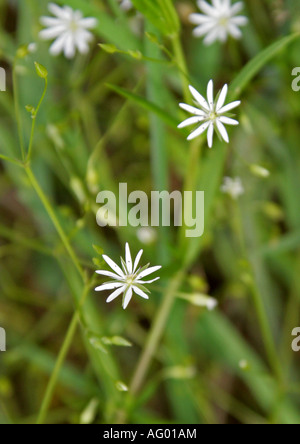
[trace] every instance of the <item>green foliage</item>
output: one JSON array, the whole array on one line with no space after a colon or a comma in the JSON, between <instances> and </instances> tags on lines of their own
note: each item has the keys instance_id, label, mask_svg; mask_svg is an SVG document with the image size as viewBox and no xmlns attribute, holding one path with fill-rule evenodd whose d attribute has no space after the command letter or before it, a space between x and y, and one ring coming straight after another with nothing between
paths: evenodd
<instances>
[{"instance_id":1,"label":"green foliage","mask_svg":"<svg viewBox=\"0 0 300 444\"><path fill-rule=\"evenodd\" d=\"M49 55L49 43L39 40L40 16L47 14L48 1L0 2L0 65L7 67L7 92L0 92L0 213L0 326L7 330L7 352L0 354L0 423L160 423L275 423L294 424L300 422L298 355L291 350L291 330L299 324L300 213L299 94L291 89L293 67L299 66L300 51L298 1L279 2L244 0L249 21L241 39L205 47L201 39L194 39L187 15L196 9L196 1L133 0L134 7L128 14L120 9L118 0L57 0L58 5L68 5L98 19L89 53L70 60ZM138 227L100 228L96 222L98 192L105 190L117 191L120 182L127 182L129 191L176 190L205 191L205 235L201 238L185 238L183 229L158 227L151 242L145 244ZM177 104L192 100L187 86L191 83L204 94L209 79L213 77L216 90L228 82L230 99L243 102L236 112L240 125L230 130L230 145L216 140L210 151L203 135L190 145L177 125L186 117ZM106 294L94 292L94 288L106 280L94 271L109 268L102 257L103 253L117 260L123 253L127 240L134 254L144 249L140 266L162 264L161 280L149 286L149 302L135 296L126 312L121 308L122 296L106 305ZM237 202L219 191L224 176L241 177L246 192ZM37 53L29 52L29 42L37 42ZM205 307L216 300L219 306L212 312Z\"/></svg>"}]
</instances>

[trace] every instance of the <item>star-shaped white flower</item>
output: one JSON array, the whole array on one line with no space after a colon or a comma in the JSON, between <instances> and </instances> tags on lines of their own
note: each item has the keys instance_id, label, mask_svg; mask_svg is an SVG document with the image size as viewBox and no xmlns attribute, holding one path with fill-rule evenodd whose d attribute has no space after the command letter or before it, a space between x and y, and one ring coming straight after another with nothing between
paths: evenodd
<instances>
[{"instance_id":1,"label":"star-shaped white flower","mask_svg":"<svg viewBox=\"0 0 300 444\"><path fill-rule=\"evenodd\" d=\"M227 39L229 35L236 39L241 39L242 33L239 27L244 26L249 22L246 16L237 15L243 8L243 2L240 1L232 5L230 0L212 0L212 5L203 0L198 0L197 4L204 14L195 13L190 15L190 21L194 24L199 25L194 29L193 34L197 37L201 37L205 35L204 44L209 45L218 40L224 43Z\"/></svg>"},{"instance_id":2,"label":"star-shaped white flower","mask_svg":"<svg viewBox=\"0 0 300 444\"><path fill-rule=\"evenodd\" d=\"M108 303L112 301L120 295L123 294L123 309L126 309L134 293L145 299L149 299L147 293L151 293L143 285L152 283L160 279L159 277L148 281L143 281L142 279L151 274L161 269L161 266L155 266L149 268L149 264L144 267L138 267L143 251L144 250L140 250L133 263L128 243L126 243L125 252L125 261L121 258L122 269L111 259L107 256L103 254L103 258L113 271L100 270L96 271L97 274L109 277L114 281L110 281L96 288L95 291L115 290L108 298L106 302Z\"/></svg>"},{"instance_id":3,"label":"star-shaped white flower","mask_svg":"<svg viewBox=\"0 0 300 444\"><path fill-rule=\"evenodd\" d=\"M78 10L74 10L68 6L60 7L53 3L49 3L48 7L49 11L56 17L41 17L40 22L47 29L42 30L39 35L41 39L48 40L56 39L50 47L50 53L55 56L63 52L66 57L70 59L74 57L77 49L80 53L84 54L88 52L89 48L89 43L93 38L93 34L87 30L94 28L97 24L97 19L93 18L84 18L82 12Z\"/></svg>"},{"instance_id":4,"label":"star-shaped white flower","mask_svg":"<svg viewBox=\"0 0 300 444\"><path fill-rule=\"evenodd\" d=\"M222 187L221 185L221 190L224 194L228 194L232 199L236 200L242 195L245 193L245 190L241 180L239 177L235 178L225 177L224 180Z\"/></svg>"},{"instance_id":5,"label":"star-shaped white flower","mask_svg":"<svg viewBox=\"0 0 300 444\"><path fill-rule=\"evenodd\" d=\"M207 89L207 101L194 87L190 86L189 88L193 97L197 107L182 103L179 106L186 111L195 115L187 119L180 124L177 128L182 128L194 124L202 123L188 136L187 140L191 140L197 137L207 130L208 147L212 149L214 129L226 143L229 143L229 139L227 131L224 125L239 125L239 122L225 115L229 111L240 105L240 101L233 102L224 106L228 90L228 85L224 86L217 99L214 102L213 89L213 81L210 79Z\"/></svg>"},{"instance_id":6,"label":"star-shaped white flower","mask_svg":"<svg viewBox=\"0 0 300 444\"><path fill-rule=\"evenodd\" d=\"M128 10L132 9L133 5L131 1L132 0L118 0L121 2L120 7L121 9L125 11L130 11Z\"/></svg>"}]
</instances>

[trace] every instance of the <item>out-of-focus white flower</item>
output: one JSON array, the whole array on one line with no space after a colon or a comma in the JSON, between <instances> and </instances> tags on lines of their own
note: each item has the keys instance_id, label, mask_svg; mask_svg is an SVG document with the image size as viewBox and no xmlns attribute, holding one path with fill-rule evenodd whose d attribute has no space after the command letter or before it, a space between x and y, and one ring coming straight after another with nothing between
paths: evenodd
<instances>
[{"instance_id":1,"label":"out-of-focus white flower","mask_svg":"<svg viewBox=\"0 0 300 444\"><path fill-rule=\"evenodd\" d=\"M133 292L144 299L149 299L148 292L150 291L143 285L152 283L160 279L159 277L148 281L142 281L143 278L161 269L161 266L155 266L149 268L149 264L144 267L137 268L144 250L139 251L134 262L132 260L129 246L126 242L125 253L125 261L121 258L122 269L113 261L107 256L103 254L103 258L113 271L100 270L96 271L97 274L113 278L113 281L108 282L94 289L98 291L115 290L108 298L106 302L108 303L112 301L120 295L123 294L123 309L126 309L133 295Z\"/></svg>"},{"instance_id":2,"label":"out-of-focus white flower","mask_svg":"<svg viewBox=\"0 0 300 444\"><path fill-rule=\"evenodd\" d=\"M31 53L35 53L37 50L37 44L33 42L29 44L27 50L28 48L28 52Z\"/></svg>"},{"instance_id":3,"label":"out-of-focus white flower","mask_svg":"<svg viewBox=\"0 0 300 444\"><path fill-rule=\"evenodd\" d=\"M63 52L65 56L70 59L74 57L77 49L80 53L84 54L88 52L89 48L89 43L93 38L93 34L87 30L94 28L97 24L97 19L93 18L84 18L82 12L78 10L74 10L68 6L60 7L53 3L49 3L48 7L49 11L56 17L41 17L40 21L46 28L39 33L41 39L48 40L56 39L50 47L50 53L55 56Z\"/></svg>"},{"instance_id":4,"label":"out-of-focus white flower","mask_svg":"<svg viewBox=\"0 0 300 444\"><path fill-rule=\"evenodd\" d=\"M132 9L133 5L131 1L132 0L118 0L121 2L120 7L121 9L125 11L130 11L128 10Z\"/></svg>"},{"instance_id":5,"label":"out-of-focus white flower","mask_svg":"<svg viewBox=\"0 0 300 444\"><path fill-rule=\"evenodd\" d=\"M246 371L250 369L250 365L248 361L246 359L242 359L239 363L239 368L244 371Z\"/></svg>"},{"instance_id":6,"label":"out-of-focus white flower","mask_svg":"<svg viewBox=\"0 0 300 444\"><path fill-rule=\"evenodd\" d=\"M224 106L228 90L228 85L224 86L216 101L214 101L213 86L213 81L210 80L207 87L207 100L194 88L191 86L189 87L195 103L198 108L182 103L179 106L186 111L195 115L187 119L180 124L177 128L182 128L194 124L202 123L188 136L187 140L191 140L197 137L207 130L207 139L209 148L212 148L214 129L225 142L229 143L229 139L227 131L224 125L239 125L239 122L225 115L229 111L240 105L240 101L233 102Z\"/></svg>"},{"instance_id":7,"label":"out-of-focus white flower","mask_svg":"<svg viewBox=\"0 0 300 444\"><path fill-rule=\"evenodd\" d=\"M146 245L150 245L154 243L156 241L157 237L157 233L155 229L151 227L142 227L137 230L137 238L138 238L140 242Z\"/></svg>"},{"instance_id":8,"label":"out-of-focus white flower","mask_svg":"<svg viewBox=\"0 0 300 444\"><path fill-rule=\"evenodd\" d=\"M235 178L225 177L224 180L223 184L221 187L221 191L224 193L229 195L235 200L245 193L244 187L240 178L239 177Z\"/></svg>"},{"instance_id":9,"label":"out-of-focus white flower","mask_svg":"<svg viewBox=\"0 0 300 444\"><path fill-rule=\"evenodd\" d=\"M239 27L247 25L248 20L246 16L237 15L243 8L243 2L240 1L232 5L230 0L212 0L212 5L203 0L198 0L197 5L198 3L199 8L204 14L195 13L190 15L190 21L194 24L199 25L194 29L193 34L197 37L201 37L205 35L204 44L209 45L218 40L224 43L227 39L229 35L236 39L241 38L242 33Z\"/></svg>"}]
</instances>

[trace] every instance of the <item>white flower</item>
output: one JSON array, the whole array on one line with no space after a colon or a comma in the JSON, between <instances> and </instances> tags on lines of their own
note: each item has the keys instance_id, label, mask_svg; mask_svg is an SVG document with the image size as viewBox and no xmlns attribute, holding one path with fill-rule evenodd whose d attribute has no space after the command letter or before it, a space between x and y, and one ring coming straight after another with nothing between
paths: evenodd
<instances>
[{"instance_id":1,"label":"white flower","mask_svg":"<svg viewBox=\"0 0 300 444\"><path fill-rule=\"evenodd\" d=\"M245 193L244 187L240 178L235 178L225 177L224 180L221 190L224 193L229 195L235 200Z\"/></svg>"},{"instance_id":2,"label":"white flower","mask_svg":"<svg viewBox=\"0 0 300 444\"><path fill-rule=\"evenodd\" d=\"M131 1L132 0L118 0L121 1L120 8L125 11L130 11L128 10L132 9L133 5Z\"/></svg>"},{"instance_id":3,"label":"white flower","mask_svg":"<svg viewBox=\"0 0 300 444\"><path fill-rule=\"evenodd\" d=\"M194 115L181 123L177 128L182 128L193 124L197 124L201 122L201 125L188 136L187 140L192 140L207 130L208 147L212 149L214 129L225 142L229 143L229 139L227 131L224 125L239 125L238 121L228 117L224 114L240 105L240 101L233 102L224 106L228 90L228 85L224 86L216 101L214 101L213 92L213 81L210 79L207 89L207 102L204 98L196 89L191 86L189 88L195 100L196 108L187 104L181 103L179 106L186 111Z\"/></svg>"},{"instance_id":4,"label":"white flower","mask_svg":"<svg viewBox=\"0 0 300 444\"><path fill-rule=\"evenodd\" d=\"M126 243L125 252L125 262L121 257L122 269L113 261L107 256L103 254L103 258L114 272L103 270L96 271L96 273L104 276L111 277L113 281L108 282L96 288L95 291L115 290L108 298L106 302L109 303L123 293L123 308L126 309L133 295L133 292L145 299L149 299L148 295L149 291L144 286L144 284L150 284L160 279L159 277L149 281L143 281L141 279L161 269L161 266L156 266L148 268L149 264L142 268L138 268L139 263L144 250L140 250L136 257L134 263L133 263L128 243Z\"/></svg>"},{"instance_id":5,"label":"white flower","mask_svg":"<svg viewBox=\"0 0 300 444\"><path fill-rule=\"evenodd\" d=\"M193 33L197 38L205 35L204 44L209 45L218 40L222 42L226 41L229 35L236 39L241 38L242 33L238 26L245 26L248 21L247 17L239 15L236 15L243 9L243 2L239 1L231 6L231 0L212 0L212 5L208 4L206 1L198 0L199 9L205 13L203 14L195 13L190 15L190 21L194 24L199 25L194 29Z\"/></svg>"},{"instance_id":6,"label":"white flower","mask_svg":"<svg viewBox=\"0 0 300 444\"><path fill-rule=\"evenodd\" d=\"M150 245L154 243L157 239L157 233L155 229L151 227L142 227L137 230L137 237L141 243L145 244L146 245Z\"/></svg>"},{"instance_id":7,"label":"white flower","mask_svg":"<svg viewBox=\"0 0 300 444\"><path fill-rule=\"evenodd\" d=\"M95 27L97 24L97 19L93 18L83 18L83 14L79 10L74 10L68 6L60 7L53 3L49 3L48 7L49 11L56 17L41 17L40 22L47 28L40 32L39 36L45 40L50 40L55 39L50 48L50 53L55 56L63 52L67 58L74 58L76 51L76 49L83 54L88 52L89 48L88 43L93 39L93 34L87 30Z\"/></svg>"},{"instance_id":8,"label":"white flower","mask_svg":"<svg viewBox=\"0 0 300 444\"><path fill-rule=\"evenodd\" d=\"M38 48L36 43L34 42L33 42L29 44L27 48L29 53L34 53L36 52Z\"/></svg>"}]
</instances>

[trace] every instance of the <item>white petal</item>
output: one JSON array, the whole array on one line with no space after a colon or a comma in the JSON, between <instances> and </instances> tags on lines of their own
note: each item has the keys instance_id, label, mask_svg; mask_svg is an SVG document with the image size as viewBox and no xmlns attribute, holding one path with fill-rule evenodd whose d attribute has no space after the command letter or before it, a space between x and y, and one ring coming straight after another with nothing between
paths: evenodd
<instances>
[{"instance_id":1,"label":"white petal","mask_svg":"<svg viewBox=\"0 0 300 444\"><path fill-rule=\"evenodd\" d=\"M206 23L211 22L211 18L206 15L201 14L197 13L192 13L194 14L190 14L189 19L190 22L194 24L199 25Z\"/></svg>"},{"instance_id":2,"label":"white petal","mask_svg":"<svg viewBox=\"0 0 300 444\"><path fill-rule=\"evenodd\" d=\"M56 39L50 47L49 51L51 55L53 55L55 56L59 54L63 51L67 35L67 32L65 32Z\"/></svg>"},{"instance_id":3,"label":"white petal","mask_svg":"<svg viewBox=\"0 0 300 444\"><path fill-rule=\"evenodd\" d=\"M225 127L222 122L219 121L219 119L216 119L216 124L219 131L222 137L225 141L225 142L229 143L229 139L228 134Z\"/></svg>"},{"instance_id":4,"label":"white petal","mask_svg":"<svg viewBox=\"0 0 300 444\"><path fill-rule=\"evenodd\" d=\"M213 144L213 139L214 127L212 122L211 122L208 129L207 133L207 137L208 143L209 148L212 148Z\"/></svg>"},{"instance_id":5,"label":"white petal","mask_svg":"<svg viewBox=\"0 0 300 444\"><path fill-rule=\"evenodd\" d=\"M205 23L196 27L193 31L193 35L196 37L201 37L209 32L215 27L215 23L212 21Z\"/></svg>"},{"instance_id":6,"label":"white petal","mask_svg":"<svg viewBox=\"0 0 300 444\"><path fill-rule=\"evenodd\" d=\"M127 307L131 299L133 294L132 287L131 288L130 286L125 294L123 304L123 309L125 310Z\"/></svg>"},{"instance_id":7,"label":"white petal","mask_svg":"<svg viewBox=\"0 0 300 444\"><path fill-rule=\"evenodd\" d=\"M85 54L88 53L89 50L88 41L84 38L82 30L81 32L77 32L74 37L75 39L75 43L78 49L81 54Z\"/></svg>"},{"instance_id":8,"label":"white petal","mask_svg":"<svg viewBox=\"0 0 300 444\"><path fill-rule=\"evenodd\" d=\"M76 11L72 11L73 17L73 21L77 23L78 26L80 26L80 21L83 20L83 13L81 11L77 10Z\"/></svg>"},{"instance_id":9,"label":"white petal","mask_svg":"<svg viewBox=\"0 0 300 444\"><path fill-rule=\"evenodd\" d=\"M141 272L137 277L137 279L141 279L146 276L155 272L162 268L161 266L153 266L155 267L151 267Z\"/></svg>"},{"instance_id":10,"label":"white petal","mask_svg":"<svg viewBox=\"0 0 300 444\"><path fill-rule=\"evenodd\" d=\"M103 270L97 270L96 272L97 274L113 278L114 279L118 280L123 279L120 276L116 274L109 271Z\"/></svg>"},{"instance_id":11,"label":"white petal","mask_svg":"<svg viewBox=\"0 0 300 444\"><path fill-rule=\"evenodd\" d=\"M244 7L243 2L238 2L234 4L233 4L230 11L231 15L232 16L233 16L239 13L243 8Z\"/></svg>"},{"instance_id":12,"label":"white petal","mask_svg":"<svg viewBox=\"0 0 300 444\"><path fill-rule=\"evenodd\" d=\"M121 277L124 278L124 274L119 266L112 260L108 257L108 256L104 255L102 256L105 261L111 268L113 270Z\"/></svg>"},{"instance_id":13,"label":"white petal","mask_svg":"<svg viewBox=\"0 0 300 444\"><path fill-rule=\"evenodd\" d=\"M64 25L65 27L65 22L59 18L53 17L42 16L41 18L40 16L40 22L43 26L47 27L51 27L60 25Z\"/></svg>"},{"instance_id":14,"label":"white petal","mask_svg":"<svg viewBox=\"0 0 300 444\"><path fill-rule=\"evenodd\" d=\"M129 245L130 244L126 243L125 250L125 257L127 269L129 274L132 274L133 268L131 255Z\"/></svg>"},{"instance_id":15,"label":"white petal","mask_svg":"<svg viewBox=\"0 0 300 444\"><path fill-rule=\"evenodd\" d=\"M238 26L243 26L247 25L248 21L248 18L243 16L236 16L238 17L234 17L230 19L230 23L231 23Z\"/></svg>"},{"instance_id":16,"label":"white petal","mask_svg":"<svg viewBox=\"0 0 300 444\"><path fill-rule=\"evenodd\" d=\"M204 121L204 117L200 117L194 116L196 117L191 117L182 122L179 126L178 124L178 128L183 128L187 126L201 122L203 119Z\"/></svg>"},{"instance_id":17,"label":"white petal","mask_svg":"<svg viewBox=\"0 0 300 444\"><path fill-rule=\"evenodd\" d=\"M70 10L60 7L57 5L53 3L49 3L48 8L51 13L61 19L69 19L70 17Z\"/></svg>"},{"instance_id":18,"label":"white petal","mask_svg":"<svg viewBox=\"0 0 300 444\"><path fill-rule=\"evenodd\" d=\"M135 286L133 286L133 290L136 294L145 299L149 299L149 296L143 291L137 287Z\"/></svg>"},{"instance_id":19,"label":"white petal","mask_svg":"<svg viewBox=\"0 0 300 444\"><path fill-rule=\"evenodd\" d=\"M191 140L197 137L203 133L208 127L210 122L205 122L198 128L194 131L188 136L187 140Z\"/></svg>"},{"instance_id":20,"label":"white petal","mask_svg":"<svg viewBox=\"0 0 300 444\"><path fill-rule=\"evenodd\" d=\"M223 27L220 27L219 30L219 39L222 43L226 42L228 34L227 31L227 29Z\"/></svg>"},{"instance_id":21,"label":"white petal","mask_svg":"<svg viewBox=\"0 0 300 444\"><path fill-rule=\"evenodd\" d=\"M76 52L75 40L73 34L70 32L69 32L66 37L64 48L64 53L66 58L70 59L74 57Z\"/></svg>"},{"instance_id":22,"label":"white petal","mask_svg":"<svg viewBox=\"0 0 300 444\"><path fill-rule=\"evenodd\" d=\"M156 278L148 281L136 280L135 282L136 284L140 284L142 285L146 284L150 284L160 279L160 277L158 277Z\"/></svg>"},{"instance_id":23,"label":"white petal","mask_svg":"<svg viewBox=\"0 0 300 444\"><path fill-rule=\"evenodd\" d=\"M110 283L104 284L100 286L95 288L95 291L101 291L110 290L122 287L124 286L124 283L119 283L115 282L117 283Z\"/></svg>"},{"instance_id":24,"label":"white petal","mask_svg":"<svg viewBox=\"0 0 300 444\"><path fill-rule=\"evenodd\" d=\"M218 112L219 109L224 105L228 91L228 86L226 83L223 88L221 92L218 100L216 106L216 111Z\"/></svg>"},{"instance_id":25,"label":"white petal","mask_svg":"<svg viewBox=\"0 0 300 444\"><path fill-rule=\"evenodd\" d=\"M219 32L218 28L214 28L205 38L203 41L204 44L208 46L215 42L218 38L218 34Z\"/></svg>"},{"instance_id":26,"label":"white petal","mask_svg":"<svg viewBox=\"0 0 300 444\"><path fill-rule=\"evenodd\" d=\"M116 298L125 290L126 286L125 285L123 286L122 287L118 289L109 296L106 301L108 303L115 299Z\"/></svg>"},{"instance_id":27,"label":"white petal","mask_svg":"<svg viewBox=\"0 0 300 444\"><path fill-rule=\"evenodd\" d=\"M211 111L212 110L213 110L214 103L213 90L213 80L210 80L207 87L207 95L208 103Z\"/></svg>"},{"instance_id":28,"label":"white petal","mask_svg":"<svg viewBox=\"0 0 300 444\"><path fill-rule=\"evenodd\" d=\"M240 29L235 25L231 23L228 28L228 31L231 36L236 39L240 39L242 37L242 33Z\"/></svg>"},{"instance_id":29,"label":"white petal","mask_svg":"<svg viewBox=\"0 0 300 444\"><path fill-rule=\"evenodd\" d=\"M237 107L241 104L241 101L236 101L231 103L230 103L219 110L218 111L219 114L223 114Z\"/></svg>"},{"instance_id":30,"label":"white petal","mask_svg":"<svg viewBox=\"0 0 300 444\"><path fill-rule=\"evenodd\" d=\"M207 102L204 98L194 87L190 85L189 88L191 93L199 105L206 110L209 111L210 109Z\"/></svg>"},{"instance_id":31,"label":"white petal","mask_svg":"<svg viewBox=\"0 0 300 444\"><path fill-rule=\"evenodd\" d=\"M136 257L134 264L133 271L134 272L135 272L139 264L141 257L143 253L143 250L140 250Z\"/></svg>"},{"instance_id":32,"label":"white petal","mask_svg":"<svg viewBox=\"0 0 300 444\"><path fill-rule=\"evenodd\" d=\"M213 17L217 17L219 13L219 11L215 8L210 5L206 2L202 0L200 0L198 4L199 4L200 9L206 14Z\"/></svg>"},{"instance_id":33,"label":"white petal","mask_svg":"<svg viewBox=\"0 0 300 444\"><path fill-rule=\"evenodd\" d=\"M221 0L212 0L213 6L219 10L222 8L222 4Z\"/></svg>"},{"instance_id":34,"label":"white petal","mask_svg":"<svg viewBox=\"0 0 300 444\"><path fill-rule=\"evenodd\" d=\"M99 21L95 18L89 17L87 18L82 18L82 19L78 21L78 25L86 29L91 29L96 27L98 22Z\"/></svg>"},{"instance_id":35,"label":"white petal","mask_svg":"<svg viewBox=\"0 0 300 444\"><path fill-rule=\"evenodd\" d=\"M239 125L239 122L236 120L225 116L221 116L218 118L223 124L230 125L235 125L233 126Z\"/></svg>"},{"instance_id":36,"label":"white petal","mask_svg":"<svg viewBox=\"0 0 300 444\"><path fill-rule=\"evenodd\" d=\"M201 110L195 107L188 105L189 104L180 103L179 106L186 111L192 114L199 115L199 116L203 116L204 114L205 113Z\"/></svg>"},{"instance_id":37,"label":"white petal","mask_svg":"<svg viewBox=\"0 0 300 444\"><path fill-rule=\"evenodd\" d=\"M48 28L44 29L39 33L39 37L44 40L50 40L55 38L61 35L66 32L66 28L65 25L57 25L59 26L55 26Z\"/></svg>"}]
</instances>

